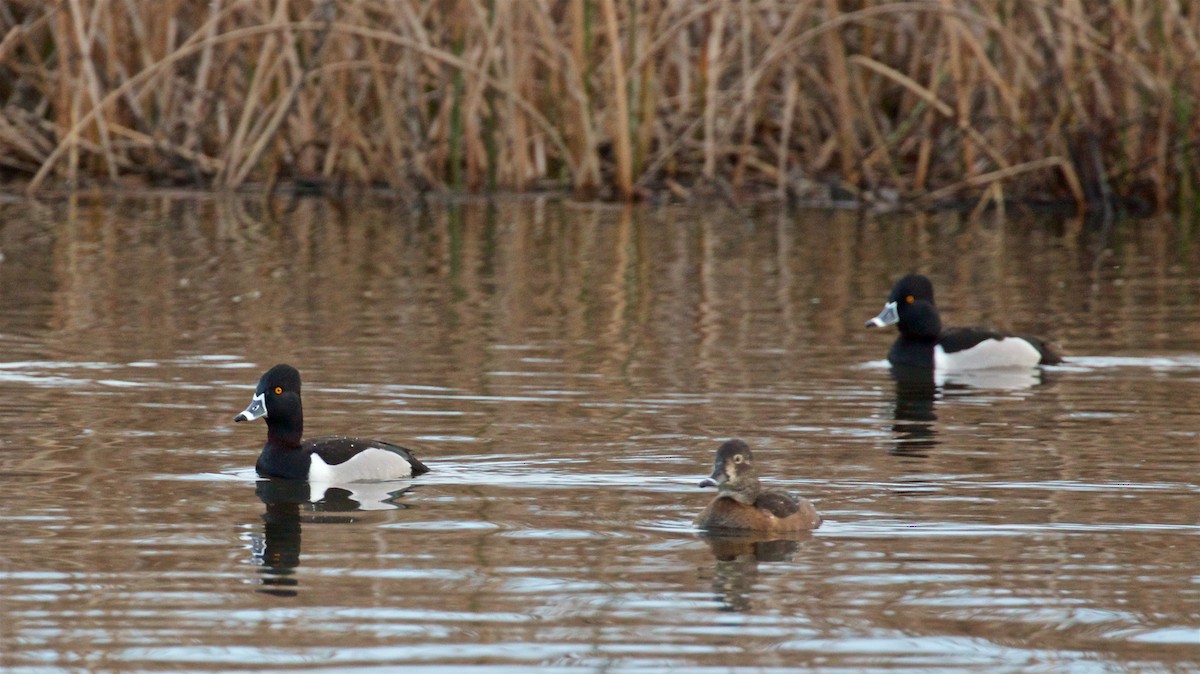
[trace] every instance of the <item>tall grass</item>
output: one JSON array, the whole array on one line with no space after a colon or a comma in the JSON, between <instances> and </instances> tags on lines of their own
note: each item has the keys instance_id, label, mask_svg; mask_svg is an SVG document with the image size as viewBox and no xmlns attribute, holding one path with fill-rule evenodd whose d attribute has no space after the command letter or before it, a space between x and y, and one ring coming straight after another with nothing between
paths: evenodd
<instances>
[{"instance_id":1,"label":"tall grass","mask_svg":"<svg viewBox=\"0 0 1200 674\"><path fill-rule=\"evenodd\" d=\"M1087 203L1128 196L1158 206L1195 207L1200 141L1200 13L1190 0L922 0L903 2L828 0L211 0L0 0L0 172L31 189L125 182L238 188L250 184L382 185L400 189L569 189L584 195L613 197L774 194L805 198L833 193L866 198L1046 198Z\"/></svg>"}]
</instances>

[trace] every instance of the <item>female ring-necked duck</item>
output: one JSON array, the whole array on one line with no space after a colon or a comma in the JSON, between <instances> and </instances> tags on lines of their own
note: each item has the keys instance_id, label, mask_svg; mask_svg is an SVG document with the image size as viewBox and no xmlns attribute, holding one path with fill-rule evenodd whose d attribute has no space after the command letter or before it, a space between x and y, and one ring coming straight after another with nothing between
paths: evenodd
<instances>
[{"instance_id":1,"label":"female ring-necked duck","mask_svg":"<svg viewBox=\"0 0 1200 674\"><path fill-rule=\"evenodd\" d=\"M817 529L823 521L810 501L779 490L765 490L761 487L750 448L741 439L730 439L718 448L713 473L700 483L700 487L717 486L720 492L697 518L696 522L701 528L783 532Z\"/></svg>"},{"instance_id":2,"label":"female ring-necked duck","mask_svg":"<svg viewBox=\"0 0 1200 674\"><path fill-rule=\"evenodd\" d=\"M293 366L279 363L261 376L251 404L234 418L235 423L264 417L268 428L267 441L256 463L256 470L260 476L328 483L382 480L422 475L430 470L407 449L386 442L339 436L320 437L302 440L303 424L300 374Z\"/></svg>"},{"instance_id":3,"label":"female ring-necked duck","mask_svg":"<svg viewBox=\"0 0 1200 674\"><path fill-rule=\"evenodd\" d=\"M1031 336L1010 334L981 328L951 328L943 330L938 312L935 306L933 286L928 278L919 274L908 274L895 284L881 313L867 322L865 327L883 327L897 323L899 335L889 351L888 360L893 366L955 370L998 368L1028 368L1062 363L1062 358L1040 339Z\"/></svg>"}]
</instances>

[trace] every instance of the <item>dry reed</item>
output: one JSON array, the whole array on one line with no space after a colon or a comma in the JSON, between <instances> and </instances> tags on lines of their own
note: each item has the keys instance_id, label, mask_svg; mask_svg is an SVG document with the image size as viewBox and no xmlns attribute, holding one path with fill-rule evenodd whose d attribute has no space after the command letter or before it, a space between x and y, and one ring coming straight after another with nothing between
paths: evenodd
<instances>
[{"instance_id":1,"label":"dry reed","mask_svg":"<svg viewBox=\"0 0 1200 674\"><path fill-rule=\"evenodd\" d=\"M437 0L208 0L0 0L0 176L34 189L125 182L228 188L277 183L374 185L413 190L570 189L585 195L631 198L658 193L689 197L716 187L724 194L853 195L868 199L1048 199L1093 204L1125 197L1159 207L1199 208L1195 180L1199 172L1200 14L1188 0L920 0L905 2L830 0Z\"/></svg>"}]
</instances>

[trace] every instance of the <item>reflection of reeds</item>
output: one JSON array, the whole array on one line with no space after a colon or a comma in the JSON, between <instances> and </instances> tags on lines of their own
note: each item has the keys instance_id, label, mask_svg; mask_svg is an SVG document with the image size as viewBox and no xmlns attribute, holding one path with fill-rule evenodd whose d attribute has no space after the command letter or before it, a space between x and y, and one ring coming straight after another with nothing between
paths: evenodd
<instances>
[{"instance_id":1,"label":"reflection of reeds","mask_svg":"<svg viewBox=\"0 0 1200 674\"><path fill-rule=\"evenodd\" d=\"M1093 0L852 2L848 0L649 2L642 0L563 0L559 2L255 0L182 1L10 0L0 3L0 164L10 177L30 179L31 186L125 179L231 187L284 180L463 189L567 187L582 193L630 196L665 188L684 195L698 182L809 195L814 184L836 183L851 192L933 196L1046 197L1087 201L1113 194L1141 196L1158 205L1195 196L1190 184L1200 166L1195 140L1200 58L1200 15L1181 2L1121 3Z\"/></svg>"}]
</instances>

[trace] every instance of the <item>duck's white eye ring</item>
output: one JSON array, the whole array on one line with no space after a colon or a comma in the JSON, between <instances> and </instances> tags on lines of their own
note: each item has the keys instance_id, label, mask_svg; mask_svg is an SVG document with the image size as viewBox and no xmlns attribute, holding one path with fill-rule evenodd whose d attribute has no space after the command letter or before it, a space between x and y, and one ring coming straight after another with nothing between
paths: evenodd
<instances>
[{"instance_id":1,"label":"duck's white eye ring","mask_svg":"<svg viewBox=\"0 0 1200 674\"><path fill-rule=\"evenodd\" d=\"M743 462L745 458L741 455L736 455L732 458L734 459L734 463L739 464Z\"/></svg>"},{"instance_id":2,"label":"duck's white eye ring","mask_svg":"<svg viewBox=\"0 0 1200 674\"><path fill-rule=\"evenodd\" d=\"M274 392L276 395L280 395L283 391L282 387L275 387Z\"/></svg>"}]
</instances>

